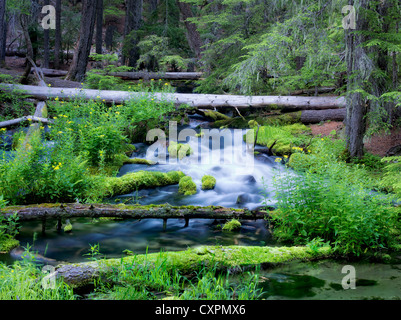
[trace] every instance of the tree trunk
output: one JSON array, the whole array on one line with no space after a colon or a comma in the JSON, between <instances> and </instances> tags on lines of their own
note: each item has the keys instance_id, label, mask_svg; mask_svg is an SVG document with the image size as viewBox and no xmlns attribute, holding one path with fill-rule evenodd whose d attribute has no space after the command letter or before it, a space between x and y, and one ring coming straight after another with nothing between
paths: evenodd
<instances>
[{"instance_id":1,"label":"tree trunk","mask_svg":"<svg viewBox=\"0 0 401 320\"><path fill-rule=\"evenodd\" d=\"M31 40L29 33L29 19L27 14L21 14L20 19L23 34L25 41L26 46L27 48L27 52L26 57L27 57L25 70L21 78L21 83L25 84L28 82L28 78L31 70L31 63L29 59L33 60L33 48Z\"/></svg>"},{"instance_id":2,"label":"tree trunk","mask_svg":"<svg viewBox=\"0 0 401 320\"><path fill-rule=\"evenodd\" d=\"M368 7L368 0L361 0L359 10L356 21L356 30L349 29L345 31L346 39L346 46L347 52L346 56L348 81L347 92L347 111L346 124L347 148L351 157L362 157L364 153L364 145L363 140L366 128L365 116L367 112L367 102L361 93L354 90L364 89L364 81L368 79L373 69L372 62L367 55L362 45L366 40L366 36L360 32L369 30L366 11ZM350 0L349 3L351 6L354 2Z\"/></svg>"},{"instance_id":3,"label":"tree trunk","mask_svg":"<svg viewBox=\"0 0 401 320\"><path fill-rule=\"evenodd\" d=\"M212 109L221 107L244 108L262 108L273 105L288 109L292 108L296 110L300 109L307 110L332 109L345 107L345 99L341 97L306 97L284 96L250 96L228 95L200 94L188 94L172 93L170 94L154 93L154 97L155 101L170 101L178 106L184 104L188 105L195 108ZM46 100L58 97L61 100L71 100L76 98L85 99L104 100L108 103L112 103L121 104L130 99L143 98L144 93L139 92L137 93L122 91L104 91L85 89L87 90L64 88L46 88L35 86L29 86L2 84L0 91L11 91L15 89L19 89L24 90L25 94L40 100Z\"/></svg>"},{"instance_id":4,"label":"tree trunk","mask_svg":"<svg viewBox=\"0 0 401 320\"><path fill-rule=\"evenodd\" d=\"M0 48L0 66L2 66L5 62L5 56L6 36L6 32L4 32L6 28L6 18L5 14L6 4L6 0L0 0Z\"/></svg>"},{"instance_id":5,"label":"tree trunk","mask_svg":"<svg viewBox=\"0 0 401 320\"><path fill-rule=\"evenodd\" d=\"M202 49L202 41L199 33L195 24L186 20L189 18L192 18L193 16L190 3L182 2L178 0L177 1L178 5L183 18L187 33L186 32L188 42L191 49L194 53L196 58L200 58L201 57Z\"/></svg>"},{"instance_id":6,"label":"tree trunk","mask_svg":"<svg viewBox=\"0 0 401 320\"><path fill-rule=\"evenodd\" d=\"M44 68L49 68L49 59L50 61L49 54L49 29L44 29L44 45L43 49L44 49L43 59L41 67ZM45 7L46 6L50 4L50 0L45 0L44 3Z\"/></svg>"},{"instance_id":7,"label":"tree trunk","mask_svg":"<svg viewBox=\"0 0 401 320\"><path fill-rule=\"evenodd\" d=\"M128 64L128 66L135 68L140 55L139 50L137 46L139 39L137 35L131 34L129 38L128 36L131 32L137 30L141 27L142 16L143 4L143 0L127 0L126 16L125 29L125 47L130 49L128 51L128 56L124 56L124 62Z\"/></svg>"},{"instance_id":8,"label":"tree trunk","mask_svg":"<svg viewBox=\"0 0 401 320\"><path fill-rule=\"evenodd\" d=\"M103 53L102 49L103 39L103 0L97 0L96 20L96 52L97 54L101 54Z\"/></svg>"},{"instance_id":9,"label":"tree trunk","mask_svg":"<svg viewBox=\"0 0 401 320\"><path fill-rule=\"evenodd\" d=\"M112 51L113 49L113 39L115 27L114 25L108 25L106 29L105 40L105 44L106 48L108 51Z\"/></svg>"},{"instance_id":10,"label":"tree trunk","mask_svg":"<svg viewBox=\"0 0 401 320\"><path fill-rule=\"evenodd\" d=\"M92 5L91 0L83 0L82 5L82 16L81 21L80 36L74 53L74 57L66 79L69 80L81 82L84 80L92 44L96 14L96 6Z\"/></svg>"},{"instance_id":11,"label":"tree trunk","mask_svg":"<svg viewBox=\"0 0 401 320\"><path fill-rule=\"evenodd\" d=\"M55 5L56 13L56 21L55 38L54 59L54 68L59 70L60 66L60 57L62 36L61 33L61 0L56 0L56 7Z\"/></svg>"}]
</instances>

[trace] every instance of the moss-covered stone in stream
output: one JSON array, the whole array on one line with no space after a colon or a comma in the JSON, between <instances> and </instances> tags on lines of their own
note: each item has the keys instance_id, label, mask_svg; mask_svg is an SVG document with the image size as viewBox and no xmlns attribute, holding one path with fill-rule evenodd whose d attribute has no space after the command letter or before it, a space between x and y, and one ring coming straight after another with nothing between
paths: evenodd
<instances>
[{"instance_id":1,"label":"moss-covered stone in stream","mask_svg":"<svg viewBox=\"0 0 401 320\"><path fill-rule=\"evenodd\" d=\"M214 189L214 188L216 184L216 180L213 176L209 175L205 175L204 177L203 175L201 182L202 180L202 190L210 190Z\"/></svg>"},{"instance_id":2,"label":"moss-covered stone in stream","mask_svg":"<svg viewBox=\"0 0 401 320\"><path fill-rule=\"evenodd\" d=\"M236 231L240 229L241 227L241 222L236 219L233 219L224 224L222 230L227 231Z\"/></svg>"},{"instance_id":3,"label":"moss-covered stone in stream","mask_svg":"<svg viewBox=\"0 0 401 320\"><path fill-rule=\"evenodd\" d=\"M196 184L195 184L190 176L186 176L182 178L181 178L179 182L179 193L183 194L184 195L191 195L196 194L197 190Z\"/></svg>"},{"instance_id":4,"label":"moss-covered stone in stream","mask_svg":"<svg viewBox=\"0 0 401 320\"><path fill-rule=\"evenodd\" d=\"M139 171L137 172L129 173L121 177L110 177L105 179L106 196L119 195L128 194L140 189L161 187L164 186L178 184L181 178L185 176L184 172L176 171L172 171L167 173L150 171Z\"/></svg>"},{"instance_id":5,"label":"moss-covered stone in stream","mask_svg":"<svg viewBox=\"0 0 401 320\"><path fill-rule=\"evenodd\" d=\"M172 158L177 158L177 157L181 160L185 157L191 155L193 152L192 148L189 145L185 144L180 144L174 141L171 141L170 140L168 149L169 155Z\"/></svg>"},{"instance_id":6,"label":"moss-covered stone in stream","mask_svg":"<svg viewBox=\"0 0 401 320\"><path fill-rule=\"evenodd\" d=\"M14 238L7 238L3 240L0 240L0 253L7 253L11 251L13 249L19 246L19 241Z\"/></svg>"}]
</instances>

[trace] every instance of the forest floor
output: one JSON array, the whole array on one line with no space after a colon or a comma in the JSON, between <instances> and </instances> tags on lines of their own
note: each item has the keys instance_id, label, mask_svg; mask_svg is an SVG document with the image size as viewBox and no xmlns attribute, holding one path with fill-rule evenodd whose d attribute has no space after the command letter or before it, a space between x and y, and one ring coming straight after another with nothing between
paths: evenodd
<instances>
[{"instance_id":1,"label":"forest floor","mask_svg":"<svg viewBox=\"0 0 401 320\"><path fill-rule=\"evenodd\" d=\"M378 156L382 157L386 156L387 151L394 146L401 145L401 128L393 128L389 134L382 133L376 134L369 138L365 142L365 147L368 152ZM313 135L316 136L320 134L323 136L328 136L334 129L338 132L344 129L344 122L329 121L322 124L310 125Z\"/></svg>"}]
</instances>

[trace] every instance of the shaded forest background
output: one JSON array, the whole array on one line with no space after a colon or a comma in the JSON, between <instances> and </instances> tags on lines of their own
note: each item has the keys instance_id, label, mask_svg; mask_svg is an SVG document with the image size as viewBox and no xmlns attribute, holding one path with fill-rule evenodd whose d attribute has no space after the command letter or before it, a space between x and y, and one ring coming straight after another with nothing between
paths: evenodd
<instances>
[{"instance_id":1,"label":"shaded forest background","mask_svg":"<svg viewBox=\"0 0 401 320\"><path fill-rule=\"evenodd\" d=\"M91 0L0 0L0 63L4 63L6 55L29 56L40 67L68 70L67 79L79 82L84 81L88 70L96 68L104 69L105 61L126 70L151 71L203 71L203 78L197 82L195 92L204 93L257 95L272 95L317 94L343 95L347 96L347 136L350 155L360 157L363 153L363 137L378 132L387 132L398 125L400 97L401 1L397 0L368 1L364 0L291 1L275 0ZM41 23L47 13L41 13L43 5L54 5L56 12L56 29L44 30ZM347 5L353 6L344 10Z\"/></svg>"}]
</instances>

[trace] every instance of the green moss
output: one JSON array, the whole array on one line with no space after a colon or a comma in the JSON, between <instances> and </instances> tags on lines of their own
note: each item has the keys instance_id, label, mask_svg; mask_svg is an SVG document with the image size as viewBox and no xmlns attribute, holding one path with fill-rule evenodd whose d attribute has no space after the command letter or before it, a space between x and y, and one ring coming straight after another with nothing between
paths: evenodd
<instances>
[{"instance_id":1,"label":"green moss","mask_svg":"<svg viewBox=\"0 0 401 320\"><path fill-rule=\"evenodd\" d=\"M153 263L162 259L165 261L164 266L168 269L174 269L184 274L190 274L199 269L199 266L211 266L217 264L219 268L242 268L251 267L259 265L268 266L273 266L296 260L301 261L307 261L327 258L331 257L332 251L331 247L322 247L313 252L307 247L302 246L286 247L222 246L201 246L203 247L191 248L184 251L156 253L130 256L119 259L114 259L102 260L97 263L100 268L104 268L117 270L121 263L128 265L134 263L137 265ZM81 265L92 265L94 263L86 263Z\"/></svg>"},{"instance_id":2,"label":"green moss","mask_svg":"<svg viewBox=\"0 0 401 320\"><path fill-rule=\"evenodd\" d=\"M266 146L270 147L274 144L272 151L277 155L290 155L292 152L292 147L297 146L305 146L308 142L308 137L304 133L309 133L311 129L305 125L296 123L296 124L287 125L283 126L263 126L259 128L257 139L257 144ZM255 132L248 132L247 137L248 141L253 141Z\"/></svg>"},{"instance_id":3,"label":"green moss","mask_svg":"<svg viewBox=\"0 0 401 320\"><path fill-rule=\"evenodd\" d=\"M177 158L177 157L181 160L185 157L191 155L193 152L192 148L189 145L185 144L180 144L174 141L170 141L168 149L169 155L172 158Z\"/></svg>"},{"instance_id":4,"label":"green moss","mask_svg":"<svg viewBox=\"0 0 401 320\"><path fill-rule=\"evenodd\" d=\"M217 111L211 110L205 110L204 113L205 116L214 120L214 121L221 120L231 120L231 118Z\"/></svg>"},{"instance_id":5,"label":"green moss","mask_svg":"<svg viewBox=\"0 0 401 320\"><path fill-rule=\"evenodd\" d=\"M179 171L174 171L166 173L149 171L141 171L137 172L129 173L121 177L110 177L105 179L106 196L119 195L127 194L140 189L148 188L152 188L170 185L178 184L181 178L185 176L185 174Z\"/></svg>"},{"instance_id":6,"label":"green moss","mask_svg":"<svg viewBox=\"0 0 401 320\"><path fill-rule=\"evenodd\" d=\"M228 222L224 224L223 229L225 231L235 231L240 229L241 227L241 223L237 219L233 219Z\"/></svg>"},{"instance_id":7,"label":"green moss","mask_svg":"<svg viewBox=\"0 0 401 320\"><path fill-rule=\"evenodd\" d=\"M191 195L196 194L197 190L196 184L193 181L191 177L188 176L182 177L179 182L179 193L186 195Z\"/></svg>"},{"instance_id":8,"label":"green moss","mask_svg":"<svg viewBox=\"0 0 401 320\"><path fill-rule=\"evenodd\" d=\"M216 184L216 180L213 176L209 175L206 175L202 177L202 190L209 190L214 189L214 188Z\"/></svg>"},{"instance_id":9,"label":"green moss","mask_svg":"<svg viewBox=\"0 0 401 320\"><path fill-rule=\"evenodd\" d=\"M13 249L19 246L19 241L13 238L8 238L0 242L0 253L7 253L11 251Z\"/></svg>"},{"instance_id":10,"label":"green moss","mask_svg":"<svg viewBox=\"0 0 401 320\"><path fill-rule=\"evenodd\" d=\"M64 232L69 233L72 231L72 224L68 221L66 225L64 227Z\"/></svg>"}]
</instances>

